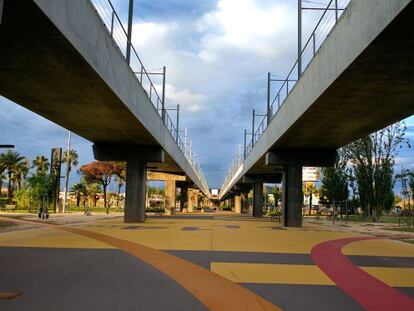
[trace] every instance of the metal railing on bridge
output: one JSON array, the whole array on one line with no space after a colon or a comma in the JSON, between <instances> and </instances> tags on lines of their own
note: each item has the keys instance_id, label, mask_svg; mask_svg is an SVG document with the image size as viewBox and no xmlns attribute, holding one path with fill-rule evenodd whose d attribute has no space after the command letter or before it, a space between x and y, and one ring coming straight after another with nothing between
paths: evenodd
<instances>
[{"instance_id":1,"label":"metal railing on bridge","mask_svg":"<svg viewBox=\"0 0 414 311\"><path fill-rule=\"evenodd\" d=\"M138 81L141 85L153 105L154 109L163 121L166 127L191 166L194 170L206 191L209 189L197 158L189 147L191 144L186 136L186 144L179 135L180 131L174 123L165 106L165 83L163 86L163 92L161 97L150 77L152 73L147 71L140 58L135 48L128 38L128 34L119 16L110 0L89 0L95 8L104 25L127 62ZM128 47L130 51L129 59L127 59Z\"/></svg>"},{"instance_id":2,"label":"metal railing on bridge","mask_svg":"<svg viewBox=\"0 0 414 311\"><path fill-rule=\"evenodd\" d=\"M300 78L302 74L308 67L324 42L337 23L340 17L349 5L352 0L330 0L325 8L301 8L304 9L316 9L323 12L315 27L300 52L297 59L285 79L278 79L274 77L269 73L268 76L268 97L267 110L265 114L259 115L255 114L253 109L252 132L245 131L243 161L237 158L232 164L226 176L221 189L225 189L228 182L232 180L233 175L242 164L244 160L250 153L274 117L282 106ZM278 83L276 95L272 98L272 82ZM263 116L260 122L256 127L255 118L259 116ZM317 2L302 0L303 3L316 4L320 4ZM252 137L248 142L247 138L248 135Z\"/></svg>"}]
</instances>

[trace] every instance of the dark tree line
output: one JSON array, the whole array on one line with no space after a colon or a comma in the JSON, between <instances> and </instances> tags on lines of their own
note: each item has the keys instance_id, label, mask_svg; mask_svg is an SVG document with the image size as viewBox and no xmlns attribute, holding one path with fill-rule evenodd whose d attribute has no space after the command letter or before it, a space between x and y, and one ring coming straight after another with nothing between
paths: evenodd
<instances>
[{"instance_id":1,"label":"dark tree line","mask_svg":"<svg viewBox=\"0 0 414 311\"><path fill-rule=\"evenodd\" d=\"M337 201L341 201L347 199L349 195L349 189L353 189L353 196L358 197L360 206L365 216L372 218L373 221L378 221L382 213L391 209L394 202L394 194L393 189L395 181L394 171L395 159L399 153L400 149L406 146L410 147L409 142L405 135L406 131L406 127L403 122L399 122L376 132L366 137L360 139L338 150L338 158L333 168L324 168L322 171L323 176L322 183L322 194L327 197L330 202Z\"/></svg>"}]
</instances>

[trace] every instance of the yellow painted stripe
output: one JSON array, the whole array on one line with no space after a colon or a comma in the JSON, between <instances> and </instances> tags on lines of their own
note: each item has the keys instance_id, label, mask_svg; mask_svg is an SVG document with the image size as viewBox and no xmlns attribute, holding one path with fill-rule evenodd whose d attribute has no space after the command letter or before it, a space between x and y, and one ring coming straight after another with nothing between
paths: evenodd
<instances>
[{"instance_id":1,"label":"yellow painted stripe","mask_svg":"<svg viewBox=\"0 0 414 311\"><path fill-rule=\"evenodd\" d=\"M211 271L216 273L234 282L241 283L252 283L275 284L291 284L314 285L335 285L317 266L311 265L300 265L278 264L261 264L239 263L221 263L213 262L211 265Z\"/></svg>"},{"instance_id":2,"label":"yellow painted stripe","mask_svg":"<svg viewBox=\"0 0 414 311\"><path fill-rule=\"evenodd\" d=\"M93 239L83 237L72 233L54 229L50 226L46 231L45 228L25 230L5 232L0 234L0 247L25 247L48 248L76 248L99 249L103 249L114 248L114 247Z\"/></svg>"},{"instance_id":3,"label":"yellow painted stripe","mask_svg":"<svg viewBox=\"0 0 414 311\"><path fill-rule=\"evenodd\" d=\"M403 268L381 267L362 267L361 269L365 271L374 277L382 281L388 285L392 287L414 287L414 268Z\"/></svg>"},{"instance_id":4,"label":"yellow painted stripe","mask_svg":"<svg viewBox=\"0 0 414 311\"><path fill-rule=\"evenodd\" d=\"M372 240L367 240L354 242L349 244L342 249L343 254L348 255L354 255L377 256L414 257L414 244L411 244L398 241L391 240L377 239Z\"/></svg>"},{"instance_id":5,"label":"yellow painted stripe","mask_svg":"<svg viewBox=\"0 0 414 311\"><path fill-rule=\"evenodd\" d=\"M221 263L213 262L211 265L211 271L216 273L234 282L241 283L281 284L314 285L335 285L317 266L311 265L268 264L234 263ZM374 277L392 287L414 287L414 268L400 268L378 267L362 267L360 268Z\"/></svg>"}]
</instances>

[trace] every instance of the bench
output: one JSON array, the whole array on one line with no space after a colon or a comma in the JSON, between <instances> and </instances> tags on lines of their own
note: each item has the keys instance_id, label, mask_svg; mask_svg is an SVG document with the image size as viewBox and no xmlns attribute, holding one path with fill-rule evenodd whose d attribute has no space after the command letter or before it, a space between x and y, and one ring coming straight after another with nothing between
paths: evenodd
<instances>
[{"instance_id":1,"label":"bench","mask_svg":"<svg viewBox=\"0 0 414 311\"><path fill-rule=\"evenodd\" d=\"M155 216L163 216L164 215L164 211L156 211L154 212Z\"/></svg>"},{"instance_id":2,"label":"bench","mask_svg":"<svg viewBox=\"0 0 414 311\"><path fill-rule=\"evenodd\" d=\"M279 215L271 215L271 222L276 222L276 221L280 223L281 223L281 216Z\"/></svg>"},{"instance_id":3,"label":"bench","mask_svg":"<svg viewBox=\"0 0 414 311\"><path fill-rule=\"evenodd\" d=\"M5 211L15 211L16 209L16 205L8 204L6 204L3 208L2 206L2 210Z\"/></svg>"}]
</instances>

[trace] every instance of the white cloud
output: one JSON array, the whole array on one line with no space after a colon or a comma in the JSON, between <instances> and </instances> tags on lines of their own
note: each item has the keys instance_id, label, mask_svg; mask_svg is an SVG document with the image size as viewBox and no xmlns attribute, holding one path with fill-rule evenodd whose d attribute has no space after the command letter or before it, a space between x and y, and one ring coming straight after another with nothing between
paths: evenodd
<instances>
[{"instance_id":1,"label":"white cloud","mask_svg":"<svg viewBox=\"0 0 414 311\"><path fill-rule=\"evenodd\" d=\"M180 104L181 107L191 112L198 112L205 108L205 101L206 97L204 95L196 94L191 93L188 89L177 90L174 85L166 84L166 97L167 103Z\"/></svg>"},{"instance_id":2,"label":"white cloud","mask_svg":"<svg viewBox=\"0 0 414 311\"><path fill-rule=\"evenodd\" d=\"M164 40L166 35L171 31L172 31L176 28L176 24L172 23L168 24L155 23L151 22L140 22L133 25L133 30L132 41L134 46L145 47L148 42L158 42ZM150 47L151 49L154 47Z\"/></svg>"},{"instance_id":3,"label":"white cloud","mask_svg":"<svg viewBox=\"0 0 414 311\"><path fill-rule=\"evenodd\" d=\"M283 3L276 4L268 8L259 7L256 0L241 0L237 1L229 0L220 0L216 11L205 14L198 23L197 30L208 33L202 38L203 48L199 54L202 59L208 61L217 60L220 52L225 48L243 50L252 53L257 57L272 57L272 55L279 54L281 45L285 45L280 35L282 35L290 32L291 21L294 20L294 13ZM217 33L217 29L221 29L221 32Z\"/></svg>"}]
</instances>

